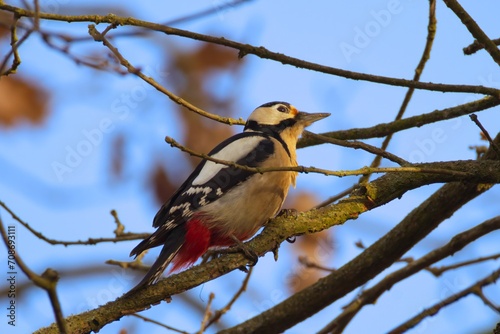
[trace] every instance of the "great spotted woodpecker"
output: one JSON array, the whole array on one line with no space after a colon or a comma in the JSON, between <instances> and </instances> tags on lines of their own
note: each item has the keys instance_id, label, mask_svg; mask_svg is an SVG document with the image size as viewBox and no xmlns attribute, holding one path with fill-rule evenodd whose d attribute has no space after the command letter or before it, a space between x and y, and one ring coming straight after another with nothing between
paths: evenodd
<instances>
[{"instance_id":1,"label":"great spotted woodpecker","mask_svg":"<svg viewBox=\"0 0 500 334\"><path fill-rule=\"evenodd\" d=\"M153 225L157 230L134 248L129 255L136 256L148 249L159 246L163 246L159 256L143 279L132 291L157 281L167 266L173 262L172 272L191 265L211 247L219 247L230 246L250 238L271 218L278 213L287 195L290 185L295 185L296 171L256 173L205 160L203 160L188 178L165 204L160 209L154 218ZM296 143L304 128L317 121L330 115L326 113L311 113L301 112L287 102L271 102L262 105L253 111L247 121L243 132L227 139L214 148L209 154L212 157L252 167L282 167L297 166L296 157Z\"/></svg>"}]
</instances>

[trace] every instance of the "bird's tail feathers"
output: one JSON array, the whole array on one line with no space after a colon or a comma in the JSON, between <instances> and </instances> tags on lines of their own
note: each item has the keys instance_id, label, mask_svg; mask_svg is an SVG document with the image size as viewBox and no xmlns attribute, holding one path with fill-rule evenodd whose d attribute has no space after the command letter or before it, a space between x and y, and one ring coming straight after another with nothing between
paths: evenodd
<instances>
[{"instance_id":1,"label":"bird's tail feathers","mask_svg":"<svg viewBox=\"0 0 500 334\"><path fill-rule=\"evenodd\" d=\"M171 233L164 242L164 245L158 257L142 280L133 288L125 294L128 295L147 285L150 285L156 282L161 276L163 272L177 254L184 243L185 239L185 235L181 235L178 233ZM151 247L143 247L152 243L147 243L148 239L147 238L131 251L131 255L138 255L144 250ZM185 234L184 230L182 228L177 230ZM142 247L141 245L145 242L147 242Z\"/></svg>"}]
</instances>

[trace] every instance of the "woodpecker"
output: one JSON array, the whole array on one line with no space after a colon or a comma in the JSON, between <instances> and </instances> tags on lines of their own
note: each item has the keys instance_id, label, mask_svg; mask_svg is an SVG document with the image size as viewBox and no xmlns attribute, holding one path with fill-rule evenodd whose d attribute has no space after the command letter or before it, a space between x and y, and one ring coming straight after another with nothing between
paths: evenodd
<instances>
[{"instance_id":1,"label":"woodpecker","mask_svg":"<svg viewBox=\"0 0 500 334\"><path fill-rule=\"evenodd\" d=\"M210 248L232 246L250 238L271 218L279 212L291 185L295 186L296 172L288 171L257 173L220 164L204 159L174 194L160 209L154 218L153 225L157 230L131 250L130 256L136 256L148 249L159 246L163 247L157 259L143 279L129 293L147 285L155 283L169 264L173 263L171 272L191 265ZM308 113L299 111L287 102L271 102L262 105L253 111L247 121L243 132L224 140L208 154L212 157L252 167L284 167L297 166L296 155L296 143L304 128L315 122L331 115L327 113Z\"/></svg>"}]
</instances>

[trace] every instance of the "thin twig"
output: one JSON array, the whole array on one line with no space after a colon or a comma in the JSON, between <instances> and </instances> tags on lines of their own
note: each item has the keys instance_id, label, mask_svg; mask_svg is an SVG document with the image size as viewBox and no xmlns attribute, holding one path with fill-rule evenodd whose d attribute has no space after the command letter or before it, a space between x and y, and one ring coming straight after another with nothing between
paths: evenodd
<instances>
[{"instance_id":1,"label":"thin twig","mask_svg":"<svg viewBox=\"0 0 500 334\"><path fill-rule=\"evenodd\" d=\"M70 51L70 43L73 42L69 37L61 35L50 34L42 30L40 32L42 39L46 44L49 47L56 51L60 52L78 65L84 65L97 70L104 71L108 69L110 65L108 59L101 59L97 58L95 59L89 58L89 60L86 59L73 54ZM116 64L116 66L112 68L113 71L122 74L128 73ZM61 46L52 41L54 36L62 40L65 44Z\"/></svg>"},{"instance_id":2,"label":"thin twig","mask_svg":"<svg viewBox=\"0 0 500 334\"><path fill-rule=\"evenodd\" d=\"M200 329L197 333L200 334L202 334L208 326L207 325L212 313L211 310L211 306L212 302L215 297L215 295L213 292L209 294L209 297L204 314L201 324Z\"/></svg>"},{"instance_id":3,"label":"thin twig","mask_svg":"<svg viewBox=\"0 0 500 334\"><path fill-rule=\"evenodd\" d=\"M329 205L338 200L339 200L344 197L351 193L354 189L358 188L359 186L360 185L356 184L335 195L327 199L314 207L314 209L317 209L328 206Z\"/></svg>"},{"instance_id":4,"label":"thin twig","mask_svg":"<svg viewBox=\"0 0 500 334\"><path fill-rule=\"evenodd\" d=\"M242 293L246 291L250 277L252 273L253 267L250 267L239 289L229 302L222 309L215 311L214 315L212 317L206 324L203 330L205 330L211 325L216 322L226 313L230 310L232 306L236 301L242 294Z\"/></svg>"},{"instance_id":5,"label":"thin twig","mask_svg":"<svg viewBox=\"0 0 500 334\"><path fill-rule=\"evenodd\" d=\"M500 156L500 150L497 145L496 145L488 132L481 123L478 119L477 115L476 114L472 114L468 116L470 117L470 119L479 127L484 135L487 139L490 144L498 155Z\"/></svg>"},{"instance_id":6,"label":"thin twig","mask_svg":"<svg viewBox=\"0 0 500 334\"><path fill-rule=\"evenodd\" d=\"M117 210L111 210L110 214L114 217L115 222L117 226L115 230L113 231L116 237L120 237L120 236L124 235L125 226L122 224L120 220L116 211Z\"/></svg>"},{"instance_id":7,"label":"thin twig","mask_svg":"<svg viewBox=\"0 0 500 334\"><path fill-rule=\"evenodd\" d=\"M500 268L491 274L482 279L478 281L472 285L453 295L437 303L430 307L425 309L421 312L410 319L406 321L392 330L387 333L392 334L397 334L405 332L419 324L422 320L429 316L432 316L436 314L443 308L458 301L458 300L471 294L477 294L477 291L485 286L492 284L496 282L500 276Z\"/></svg>"},{"instance_id":8,"label":"thin twig","mask_svg":"<svg viewBox=\"0 0 500 334\"><path fill-rule=\"evenodd\" d=\"M120 63L120 64L126 68L128 72L137 76L168 97L174 102L198 114L213 120L230 125L237 124L244 124L245 121L241 119L236 120L228 117L224 117L207 112L197 107L185 100L166 89L151 77L147 76L138 69L132 65L129 61L124 58L117 48L113 46L105 36L96 29L95 25L91 24L89 27L89 34L93 37L95 41L99 41L110 50ZM107 27L115 27L117 23L112 23L114 24Z\"/></svg>"},{"instance_id":9,"label":"thin twig","mask_svg":"<svg viewBox=\"0 0 500 334\"><path fill-rule=\"evenodd\" d=\"M43 289L48 293L58 328L60 332L64 334L69 333L65 319L62 312L56 289L57 282L59 277L56 271L49 268L41 275L39 275L32 271L19 255L17 249L10 247L11 243L4 226L2 219L0 215L0 233L9 253L12 254L15 261L15 265L37 286Z\"/></svg>"},{"instance_id":10,"label":"thin twig","mask_svg":"<svg viewBox=\"0 0 500 334\"><path fill-rule=\"evenodd\" d=\"M16 72L18 67L21 63L21 59L18 50L19 47L26 41L33 31L34 30L28 30L19 40L17 37L17 24L19 17L15 15L11 28L11 50L7 54L4 59L0 67L1 76L7 76ZM4 71L3 70L7 65L7 63L11 56L13 56L13 60L10 68Z\"/></svg>"},{"instance_id":11,"label":"thin twig","mask_svg":"<svg viewBox=\"0 0 500 334\"><path fill-rule=\"evenodd\" d=\"M34 0L34 18L33 22L34 30L37 31L39 30L40 26L40 19L39 15L40 13L40 9L39 0Z\"/></svg>"},{"instance_id":12,"label":"thin twig","mask_svg":"<svg viewBox=\"0 0 500 334\"><path fill-rule=\"evenodd\" d=\"M142 252L137 258L132 261L123 261L109 260L105 261L106 264L119 266L120 268L137 270L143 272L147 272L152 267L142 263L142 259L146 253Z\"/></svg>"},{"instance_id":13,"label":"thin twig","mask_svg":"<svg viewBox=\"0 0 500 334\"><path fill-rule=\"evenodd\" d=\"M340 146L352 148L357 149L361 149L368 152L385 158L401 166L406 166L411 165L409 162L395 155L380 148L358 141L351 140L351 141L337 139L318 134L313 133L306 130L304 133L303 137L307 138L307 137L316 139L316 140L325 142Z\"/></svg>"},{"instance_id":14,"label":"thin twig","mask_svg":"<svg viewBox=\"0 0 500 334\"><path fill-rule=\"evenodd\" d=\"M134 313L135 314L130 314L130 316L133 316L143 320L146 322L149 322L155 324L164 328L178 333L185 334L189 334L189 332L183 331L170 326L166 325L162 323L147 317Z\"/></svg>"},{"instance_id":15,"label":"thin twig","mask_svg":"<svg viewBox=\"0 0 500 334\"><path fill-rule=\"evenodd\" d=\"M196 13L189 14L185 16L176 18L171 20L160 23L161 25L166 26L172 26L207 17L216 13L220 13L224 11L229 8L235 8L253 0L236 0L232 2L225 1L211 6ZM134 31L115 32L108 37L113 39L125 37L132 37L145 36L152 33L152 31L139 29ZM72 37L72 42L77 42L88 41L92 38L88 35L84 36Z\"/></svg>"},{"instance_id":16,"label":"thin twig","mask_svg":"<svg viewBox=\"0 0 500 334\"><path fill-rule=\"evenodd\" d=\"M481 257L471 260L460 262L452 265L437 267L430 267L424 268L438 278L442 273L446 271L455 269L473 264L475 264L491 260L495 260L500 258L500 253L498 253L493 255L482 257Z\"/></svg>"},{"instance_id":17,"label":"thin twig","mask_svg":"<svg viewBox=\"0 0 500 334\"><path fill-rule=\"evenodd\" d=\"M330 272L330 273L336 270L336 269L323 266L311 260L306 256L299 256L298 260L300 264L302 264L304 267L309 268L316 269L328 272Z\"/></svg>"},{"instance_id":18,"label":"thin twig","mask_svg":"<svg viewBox=\"0 0 500 334\"><path fill-rule=\"evenodd\" d=\"M497 306L492 303L484 294L484 293L480 287L478 287L475 291L474 289L474 294L480 298L483 302L486 305L495 312L499 314L500 316L500 306Z\"/></svg>"},{"instance_id":19,"label":"thin twig","mask_svg":"<svg viewBox=\"0 0 500 334\"><path fill-rule=\"evenodd\" d=\"M339 139L347 140L352 139L364 139L385 137L389 134L445 120L449 120L476 112L484 110L500 105L500 99L492 97L486 97L471 102L448 108L437 110L432 112L406 118L388 123L383 123L367 128L354 128L347 130L334 131L320 134L323 136ZM323 141L309 137L300 139L297 145L298 148L315 145L323 144Z\"/></svg>"},{"instance_id":20,"label":"thin twig","mask_svg":"<svg viewBox=\"0 0 500 334\"><path fill-rule=\"evenodd\" d=\"M455 14L461 21L462 23L469 31L476 40L483 45L485 49L490 55L495 62L500 66L500 50L495 44L486 34L475 21L461 5L455 0L442 0Z\"/></svg>"},{"instance_id":21,"label":"thin twig","mask_svg":"<svg viewBox=\"0 0 500 334\"><path fill-rule=\"evenodd\" d=\"M493 231L500 229L500 216L486 221L468 230L458 234L451 239L447 244L430 252L419 259L412 261L408 261L408 265L386 276L378 283L361 294L352 302L344 307L342 313L320 331L319 334L334 333L341 333L357 313L366 305L375 303L382 294L392 288L395 284L416 273L427 268L432 264L437 262L459 251L469 244L481 237Z\"/></svg>"},{"instance_id":22,"label":"thin twig","mask_svg":"<svg viewBox=\"0 0 500 334\"><path fill-rule=\"evenodd\" d=\"M73 245L94 245L99 243L108 242L118 242L132 240L136 240L143 239L150 235L149 233L123 233L119 236L111 238L88 238L87 240L67 241L52 239L45 236L33 228L14 213L4 202L0 201L0 206L4 208L12 217L33 234L40 239L52 245L62 245L66 246Z\"/></svg>"},{"instance_id":23,"label":"thin twig","mask_svg":"<svg viewBox=\"0 0 500 334\"><path fill-rule=\"evenodd\" d=\"M361 175L369 173L407 172L414 173L432 173L449 175L453 175L461 177L469 177L474 175L470 173L453 170L437 168L417 167L397 167L373 168L365 167L355 170L349 170L335 171L312 167L297 166L273 167L268 167L264 168L258 167L251 167L238 164L234 162L215 158L206 154L196 152L180 144L172 138L167 136L164 140L173 147L175 147L193 156L196 156L209 161L235 168L255 173L282 172L315 173L340 177L355 175Z\"/></svg>"},{"instance_id":24,"label":"thin twig","mask_svg":"<svg viewBox=\"0 0 500 334\"><path fill-rule=\"evenodd\" d=\"M419 81L430 55L436 32L437 23L435 14L436 6L436 0L429 0L429 17L427 29L428 32L424 49L420 60L415 70L413 81ZM401 120L413 95L415 88L411 87L406 92L404 99L396 116L394 121ZM393 133L389 133L384 139L380 149L385 152L393 136ZM383 155L376 155L369 167L380 167ZM365 184L369 182L371 174L361 176L358 184Z\"/></svg>"},{"instance_id":25,"label":"thin twig","mask_svg":"<svg viewBox=\"0 0 500 334\"><path fill-rule=\"evenodd\" d=\"M464 55L471 55L475 53L480 50L484 49L484 45L476 40L474 40L474 42L463 49ZM500 45L500 38L496 38L498 39L492 39L492 42L496 45Z\"/></svg>"}]
</instances>

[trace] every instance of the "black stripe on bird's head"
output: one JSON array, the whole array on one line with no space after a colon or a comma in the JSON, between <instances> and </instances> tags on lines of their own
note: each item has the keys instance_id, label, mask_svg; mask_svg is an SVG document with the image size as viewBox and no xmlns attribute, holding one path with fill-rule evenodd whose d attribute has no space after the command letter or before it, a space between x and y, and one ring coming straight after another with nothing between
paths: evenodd
<instances>
[{"instance_id":1,"label":"black stripe on bird's head","mask_svg":"<svg viewBox=\"0 0 500 334\"><path fill-rule=\"evenodd\" d=\"M326 113L309 113L298 111L292 104L285 102L270 102L262 105L254 110L249 117L245 126L245 131L260 131L265 132L280 133L287 128L298 127L302 129L308 126L314 122L330 115Z\"/></svg>"}]
</instances>

